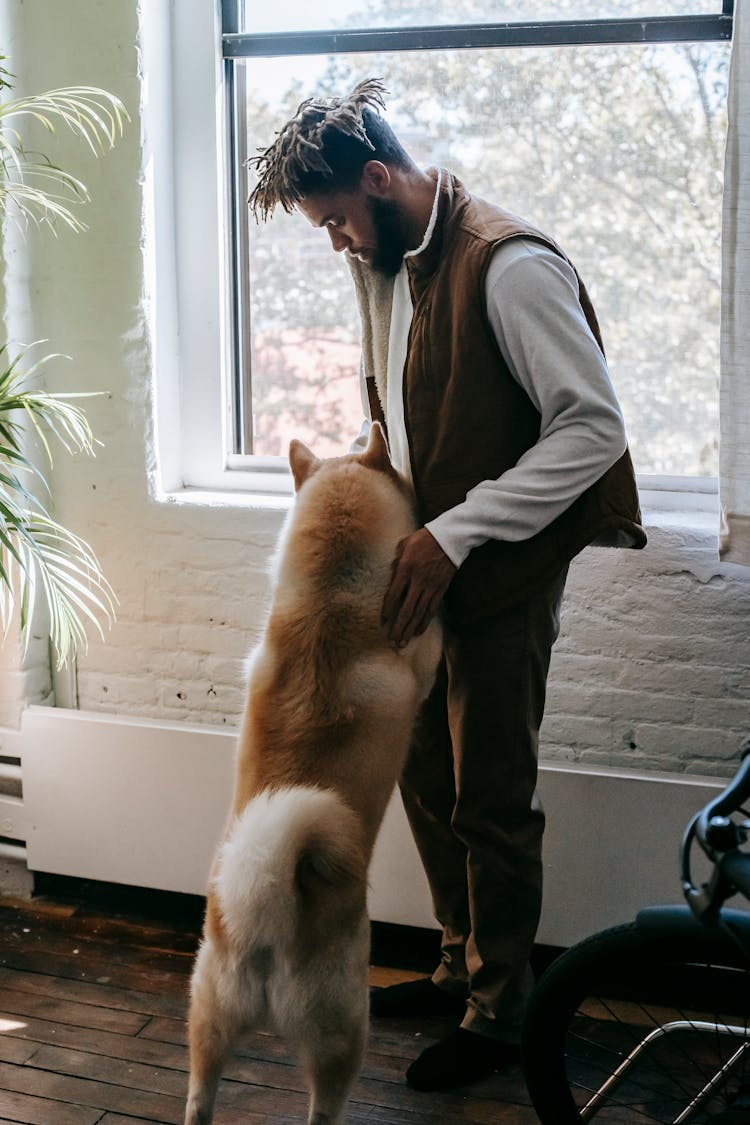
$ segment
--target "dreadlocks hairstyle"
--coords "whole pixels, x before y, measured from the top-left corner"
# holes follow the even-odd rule
[[[387,92],[381,80],[373,78],[360,82],[347,97],[322,100],[308,98],[300,104],[296,113],[282,128],[271,145],[247,162],[260,178],[247,201],[257,221],[269,219],[278,203],[289,213],[307,195],[342,190],[354,190],[359,183],[364,165],[373,158],[402,167],[410,167],[412,161],[379,111],[385,108],[384,96]]]

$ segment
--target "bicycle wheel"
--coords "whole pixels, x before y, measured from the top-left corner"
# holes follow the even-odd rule
[[[729,1122],[750,1123],[750,1037],[748,1027],[750,974],[741,952],[725,935],[711,933],[683,915],[674,926],[674,911],[661,922],[655,909],[647,926],[636,922],[600,933],[572,948],[551,965],[535,989],[527,1012],[523,1049],[524,1069],[530,1096],[543,1125],[569,1125],[590,1120],[600,1125],[640,1125],[644,1122],[675,1125]]]

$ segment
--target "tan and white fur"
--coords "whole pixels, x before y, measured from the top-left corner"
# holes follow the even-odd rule
[[[366,1043],[369,927],[366,909],[367,871],[378,828],[406,755],[418,709],[432,685],[442,645],[437,623],[400,650],[390,643],[380,617],[398,543],[415,528],[410,492],[391,466],[383,431],[374,423],[366,453],[319,461],[303,443],[292,441],[289,458],[298,494],[280,542],[271,611],[264,634],[251,662],[246,713],[239,744],[234,802],[226,838],[216,857],[209,890],[204,934],[192,976],[189,1024],[190,1080],[185,1125],[209,1125],[222,1065],[242,1030],[265,1025],[286,1039],[304,1064],[310,1089],[309,1125],[340,1125]]]

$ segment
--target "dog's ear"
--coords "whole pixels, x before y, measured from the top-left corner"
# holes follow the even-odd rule
[[[295,491],[299,491],[301,486],[316,470],[320,466],[320,461],[304,443],[297,439],[291,439],[289,451],[289,461],[295,484]]]
[[[371,424],[367,448],[362,456],[363,462],[372,468],[384,471],[392,469],[386,438],[381,425],[376,421]]]

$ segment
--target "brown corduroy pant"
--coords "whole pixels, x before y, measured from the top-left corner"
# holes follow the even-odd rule
[[[541,847],[545,816],[536,793],[538,736],[543,714],[550,653],[559,631],[559,615],[567,567],[545,589],[462,636],[446,631],[443,659],[436,684],[423,709],[401,782],[403,801],[431,889],[436,917],[443,929],[441,963],[432,978],[436,985],[468,999],[462,1027],[512,1042],[518,1041],[523,1009],[530,985],[529,959],[539,920],[542,892]]]

